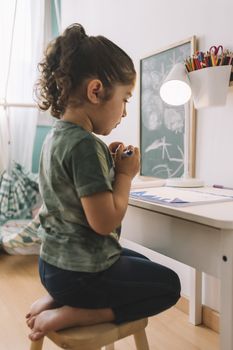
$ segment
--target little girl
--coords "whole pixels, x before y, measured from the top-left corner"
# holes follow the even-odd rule
[[[52,115],[59,119],[46,139],[43,146],[40,164],[40,190],[43,201],[40,217],[40,227],[39,231],[42,241],[39,263],[40,279],[49,294],[34,303],[26,316],[28,325],[31,329],[30,340],[37,340],[50,330],[57,330],[78,325],[83,326],[106,322],[122,323],[154,315],[174,305],[180,297],[180,282],[178,277],[172,270],[152,262],[141,254],[122,248],[118,241],[121,222],[126,212],[131,182],[139,170],[139,149],[130,145],[126,148],[120,141],[110,145],[110,149],[96,135],[108,135],[126,116],[126,106],[134,87],[136,75],[133,63],[129,56],[114,43],[102,36],[87,36],[83,27],[79,24],[73,24],[60,36],[48,46],[44,60],[39,64],[41,75],[38,85],[39,107],[44,110],[50,109]],[[127,157],[123,154],[126,149],[132,154]]]

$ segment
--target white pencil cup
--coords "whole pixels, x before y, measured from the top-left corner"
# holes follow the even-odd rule
[[[204,108],[210,106],[215,106],[224,105],[226,102],[232,65],[227,65],[225,66],[218,66],[205,68],[193,71],[188,74],[192,91],[192,94],[195,108],[197,109]]]

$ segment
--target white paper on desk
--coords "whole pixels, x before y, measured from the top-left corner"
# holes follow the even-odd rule
[[[142,176],[138,176],[134,178],[131,185],[131,189],[145,188],[149,187],[151,188],[156,187],[160,187],[165,185],[166,180],[164,179],[155,178],[151,177]]]
[[[130,197],[132,198],[150,202],[168,205],[173,206],[186,206],[199,204],[203,204],[213,202],[229,201],[233,201],[233,196],[219,195],[204,190],[200,191],[194,190],[196,189],[178,188],[169,187],[163,186],[165,187],[149,188],[143,188],[136,190],[130,191]]]

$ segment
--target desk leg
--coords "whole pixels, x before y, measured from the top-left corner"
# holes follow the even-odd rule
[[[226,231],[222,230],[221,233],[221,275],[221,287],[220,326],[220,350],[233,350],[233,231]]]
[[[193,324],[194,325],[198,325],[202,323],[202,273],[193,268],[190,268],[190,292],[189,313],[189,322]]]

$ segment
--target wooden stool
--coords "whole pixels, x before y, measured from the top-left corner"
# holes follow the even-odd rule
[[[134,336],[136,347],[137,350],[149,350],[149,348],[145,331],[145,327],[147,326],[148,320],[147,318],[119,325],[116,325],[112,323],[105,323],[91,326],[70,328],[65,330],[54,332],[50,332],[46,334],[48,338],[62,349],[79,350],[101,350],[101,347],[105,346],[105,350],[114,350],[114,342],[130,335]],[[44,337],[39,340],[31,342],[30,350],[42,350],[43,342]]]

